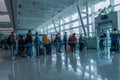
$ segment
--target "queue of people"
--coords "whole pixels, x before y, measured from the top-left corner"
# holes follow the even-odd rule
[[[27,34],[24,36],[20,35],[22,36],[18,36],[20,37],[18,38],[17,39],[14,31],[12,32],[11,33],[6,40],[6,44],[8,45],[12,58],[13,61],[15,58],[15,56],[20,55],[18,56],[25,57],[32,58],[33,56],[33,54],[35,54],[37,58],[40,55],[44,55],[45,52],[47,56],[48,55],[51,55],[52,49],[51,45],[52,46],[54,43],[56,47],[56,52],[59,53],[66,51],[64,52],[67,52],[68,51],[67,47],[69,46],[69,50],[70,52],[75,53],[76,53],[76,47],[78,46],[76,46],[78,42],[76,41],[80,41],[79,43],[79,47],[81,52],[84,47],[83,44],[84,46],[84,38],[83,41],[81,41],[82,40],[80,39],[84,37],[79,37],[81,38],[79,39],[77,40],[76,34],[74,33],[68,37],[67,32],[65,32],[63,39],[63,40],[61,39],[60,32],[57,33],[55,38],[54,42],[50,42],[52,41],[47,37],[49,36],[45,35],[43,37],[39,36],[38,32],[37,31],[33,40],[33,38],[31,30],[29,30]],[[16,45],[18,47],[17,50],[18,48],[17,54],[15,53]],[[62,49],[61,51],[62,45],[64,45],[64,51]],[[33,46],[35,51],[34,53],[33,51]],[[43,45],[42,47],[40,46]],[[82,43],[82,46],[81,44]]]

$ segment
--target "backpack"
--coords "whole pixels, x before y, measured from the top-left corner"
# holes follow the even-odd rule
[[[71,39],[72,43],[73,42],[77,41],[76,37],[74,36],[72,36]]]
[[[9,46],[10,42],[10,35],[7,39],[7,41],[6,41]]]
[[[36,36],[34,40],[34,44],[35,43],[39,44],[40,43],[40,39],[39,36]]]
[[[14,36],[9,36],[7,40],[7,44],[15,43],[15,41]]]

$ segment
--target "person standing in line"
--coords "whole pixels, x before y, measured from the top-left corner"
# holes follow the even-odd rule
[[[16,37],[14,31],[12,31],[10,36],[8,37],[7,42],[7,43],[9,46],[10,51],[12,59],[13,61],[15,58],[15,52],[14,52],[16,48]]]
[[[74,52],[75,54],[76,50],[76,45],[77,39],[75,35],[75,34],[74,32],[71,38],[71,42],[72,40],[71,44],[72,52]]]
[[[80,35],[79,40],[79,50],[82,51],[83,51],[85,45],[84,44],[84,40],[82,35]]]
[[[46,34],[43,38],[44,46],[45,44],[46,53],[47,55],[51,55],[51,49],[50,40]]]
[[[40,44],[41,40],[39,35],[37,31],[35,37],[34,42],[36,53],[37,58],[39,56]]]
[[[118,46],[119,48],[119,40],[120,36],[119,32],[115,27],[110,34],[111,40],[111,50],[114,49],[112,50],[118,51],[119,50]]]
[[[100,41],[99,45],[101,50],[105,49],[104,48],[104,44],[105,38],[106,37],[105,33],[101,32],[100,33]]]
[[[65,32],[63,39],[65,52],[68,50],[66,50],[67,44],[67,32]]]
[[[60,52],[61,43],[61,39],[59,31],[56,36],[56,37],[55,41],[57,45],[56,49],[57,47],[57,52],[59,52],[60,54],[61,50]]]
[[[27,56],[28,54],[28,58],[32,57],[32,50],[33,42],[31,30],[29,30],[26,36],[27,47],[28,49],[27,54],[28,52]]]

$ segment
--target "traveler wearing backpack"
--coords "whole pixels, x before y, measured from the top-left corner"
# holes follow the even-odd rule
[[[65,52],[68,50],[66,50],[67,44],[67,40],[68,42],[67,37],[67,32],[65,32],[63,39]]]
[[[29,30],[26,36],[27,47],[28,49],[27,53],[29,54],[27,54],[29,59],[30,56],[31,58],[33,54],[32,51],[33,42],[31,30]]]
[[[75,54],[76,50],[76,45],[77,39],[75,35],[75,34],[74,32],[71,38],[71,42],[73,42],[71,44],[72,52],[74,52]]]
[[[40,42],[40,35],[39,37],[38,33],[37,31],[35,36],[34,43],[36,52],[36,56],[39,56],[40,44],[41,40]]]
[[[14,53],[16,46],[16,37],[14,31],[10,33],[12,34],[8,37],[7,42],[7,43],[9,47],[12,59],[13,61],[15,58],[15,54]]]
[[[56,47],[56,51],[60,53],[62,52],[60,51],[61,45],[61,40],[60,33],[59,31],[56,35],[55,41],[57,45]]]
[[[43,38],[43,41],[46,49],[46,53],[47,55],[51,55],[51,47],[50,40],[46,34]]]

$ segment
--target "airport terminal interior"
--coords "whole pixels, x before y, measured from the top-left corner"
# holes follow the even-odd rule
[[[0,80],[120,80],[120,0],[0,0]]]

